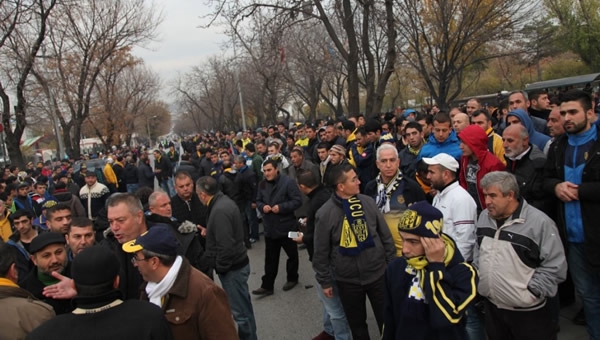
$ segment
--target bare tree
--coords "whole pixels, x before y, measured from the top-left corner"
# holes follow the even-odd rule
[[[234,37],[234,45],[238,42],[243,48],[243,54],[237,57],[243,62],[238,62],[238,66],[253,74],[252,82],[256,84],[248,88],[260,89],[260,92],[250,91],[255,95],[247,96],[254,110],[257,125],[263,125],[263,122],[273,123],[277,121],[280,113],[284,113],[285,120],[289,121],[291,116],[284,106],[291,97],[292,92],[284,76],[287,60],[285,51],[284,34],[287,21],[286,17],[273,16],[266,8],[257,8],[253,15],[244,26],[238,25],[231,25],[231,30]]]
[[[495,1],[491,0],[436,0],[423,2],[419,0],[395,0],[399,39],[404,48],[398,49],[404,61],[417,70],[437,104],[444,108],[462,92],[466,73],[478,65],[482,65],[485,61],[506,54],[506,50],[499,50],[495,53],[488,48],[490,43],[503,41],[512,42],[518,29],[525,23],[532,8],[537,3],[518,0]],[[509,50],[511,54],[519,51]]]
[[[129,145],[136,130],[136,122],[140,121],[139,117],[143,116],[147,107],[154,102],[158,94],[160,83],[159,77],[144,65],[142,60],[135,58],[127,52],[114,54],[102,69],[96,82],[95,92],[98,106],[90,108],[97,113],[89,116],[87,121],[94,130],[96,135],[106,147],[123,144]],[[145,122],[138,131],[144,132],[146,126]]]
[[[231,61],[221,56],[214,56],[200,66],[193,67],[191,71],[179,77],[172,86],[172,91],[176,97],[181,111],[185,113],[183,118],[191,121],[198,131],[210,129],[234,129],[239,126],[238,103],[237,90],[234,79],[234,72],[231,68]]]
[[[20,147],[20,141],[27,124],[27,108],[26,87],[38,53],[46,36],[49,17],[57,4],[57,0],[39,0],[27,2],[18,0],[13,1],[3,0],[0,4],[0,25],[2,33],[0,33],[0,54],[2,58],[2,63],[5,67],[5,75],[0,82],[0,99],[2,103],[1,119],[6,136],[5,142],[12,163],[22,166],[24,162]],[[15,102],[11,106],[11,93],[14,93]]]
[[[241,0],[230,1],[220,0],[211,0],[216,12],[211,14],[214,20],[224,18],[238,33],[245,22],[265,15],[263,9],[269,10],[271,15],[267,23],[274,26],[282,32],[296,23],[310,20],[323,26],[329,36],[331,44],[345,63],[347,78],[347,107],[350,113],[360,113],[361,84],[366,93],[366,110],[369,114],[380,110],[388,79],[393,72],[396,59],[396,28],[394,15],[393,0],[386,0],[382,3],[374,0],[362,1],[342,0],[331,2],[317,0],[303,1],[273,0],[269,1]],[[372,33],[382,31],[384,40],[380,40],[377,46],[372,43],[374,39]],[[361,73],[359,66],[360,62],[365,62]],[[383,48],[383,54],[373,48]]]
[[[104,66],[114,55],[128,50],[131,46],[144,44],[155,38],[156,30],[162,19],[162,14],[144,0],[85,0],[78,2],[71,2],[53,21],[49,47],[54,59],[56,84],[61,90],[60,99],[62,104],[57,106],[57,116],[63,129],[66,150],[70,155],[78,157],[80,153],[79,141],[83,122],[90,116],[96,82]]]

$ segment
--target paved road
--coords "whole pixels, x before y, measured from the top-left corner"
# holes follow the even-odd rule
[[[263,297],[252,296],[254,310],[257,321],[258,339],[263,340],[284,340],[311,339],[322,331],[322,308],[317,296],[314,276],[306,250],[299,250],[299,284],[290,291],[284,292],[282,288],[286,280],[285,261],[287,257],[285,251],[281,250],[279,271],[275,283],[274,295]],[[250,258],[251,272],[249,279],[249,290],[259,289],[261,282],[261,277],[264,273],[264,240],[261,234],[261,240],[253,245],[248,254]],[[374,317],[369,312],[369,325],[372,340],[379,338]]]
[[[285,252],[281,252],[279,272],[275,284],[275,290],[274,295],[265,297],[252,296],[252,300],[257,323],[259,340],[306,340],[310,339],[322,331],[322,317],[321,306],[316,294],[316,289],[314,285],[314,277],[306,250],[300,250],[299,284],[292,291],[284,292],[282,288],[286,280],[285,269]],[[589,338],[583,327],[574,325],[570,320],[576,313],[580,305],[575,305],[561,310],[561,329],[558,340],[581,340]],[[250,258],[251,270],[249,281],[250,291],[260,287],[264,261],[264,242],[262,238],[248,252]],[[368,307],[369,315],[368,322],[372,339],[380,339],[376,327],[376,322]]]

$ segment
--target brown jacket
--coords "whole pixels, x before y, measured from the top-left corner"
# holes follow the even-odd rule
[[[185,257],[173,286],[164,298],[163,310],[166,318],[169,323],[175,340],[199,339],[204,340],[216,339],[220,340],[239,339],[225,292],[204,274],[191,266]],[[147,301],[149,300],[144,287],[142,290],[141,299]]]
[[[51,306],[36,299],[27,291],[21,288],[6,285],[0,281],[0,304],[2,311],[2,315],[0,318],[0,340],[7,340],[24,339],[26,335],[39,325],[55,316],[54,310]]]

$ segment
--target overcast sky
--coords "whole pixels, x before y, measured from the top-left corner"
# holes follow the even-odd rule
[[[151,43],[147,48],[134,48],[133,53],[137,56],[143,58],[150,67],[161,76],[163,87],[161,94],[163,100],[169,101],[167,84],[180,73],[186,73],[192,66],[199,65],[210,56],[221,53],[221,44],[227,40],[226,36],[220,33],[221,28],[217,27],[208,29],[198,28],[207,22],[202,16],[210,11],[204,4],[202,0],[155,0],[156,4],[163,9],[164,19],[158,30],[159,34],[159,41]]]

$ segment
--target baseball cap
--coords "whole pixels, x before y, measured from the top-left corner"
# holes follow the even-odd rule
[[[29,249],[29,253],[33,254],[41,250],[50,245],[55,244],[66,244],[66,241],[64,235],[60,233],[50,232],[45,232],[40,234],[32,240]]]
[[[155,225],[134,240],[123,244],[122,247],[123,251],[130,253],[134,253],[144,249],[159,254],[173,256],[177,255],[177,250],[180,245],[173,232],[170,228],[164,225]]]
[[[453,172],[457,171],[459,167],[457,160],[453,157],[446,153],[440,153],[432,158],[428,158],[424,157],[423,160],[426,164],[431,165],[441,165],[449,170]]]
[[[45,201],[44,202],[42,205],[42,209],[47,209],[52,207],[58,204],[59,203],[55,200],[49,199]]]

